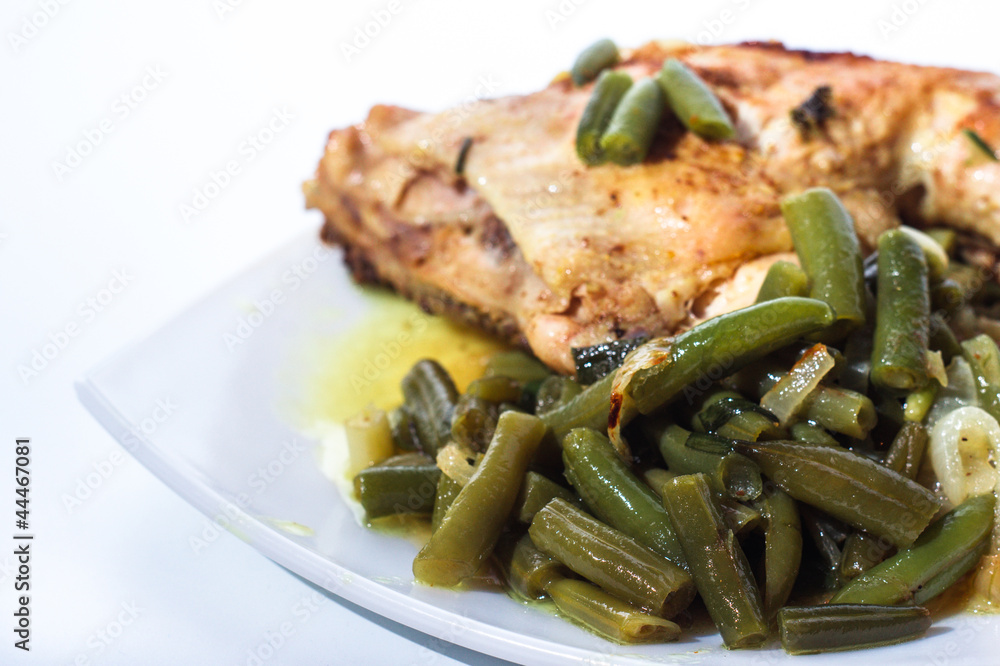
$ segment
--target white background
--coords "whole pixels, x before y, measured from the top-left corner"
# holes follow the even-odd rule
[[[204,519],[119,448],[77,403],[71,382],[118,349],[154,330],[215,285],[322,220],[304,209],[299,183],[311,175],[329,129],[362,120],[371,105],[382,101],[435,111],[463,101],[487,81],[499,96],[539,89],[594,39],[608,35],[624,46],[658,37],[720,42],[773,38],[814,50],[854,50],[891,59],[1000,71],[996,36],[1000,13],[993,3],[730,0],[679,3],[585,0],[485,3],[424,0],[344,2],[185,0],[155,3],[5,0],[0,16],[0,366],[0,544],[14,531],[13,442],[16,436],[32,439],[32,653],[12,649],[13,557],[0,547],[0,663],[79,664],[241,664],[311,600],[317,605],[265,664],[399,664],[498,663],[385,620],[334,597],[324,596],[225,532],[211,548],[196,554],[188,539],[203,528]],[[186,221],[180,210],[231,160],[240,168],[203,210]],[[291,117],[259,151],[244,143],[278,117]],[[373,11],[386,22],[352,56],[343,51],[373,19]],[[87,142],[86,155],[63,171],[68,151]],[[36,375],[23,376],[35,353],[50,352]]]

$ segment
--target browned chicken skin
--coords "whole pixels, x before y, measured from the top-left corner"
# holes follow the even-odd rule
[[[386,283],[432,311],[463,318],[526,346],[554,369],[572,371],[570,348],[643,333],[663,334],[752,301],[767,266],[792,246],[777,204],[784,195],[818,185],[833,188],[853,215],[863,245],[871,248],[880,232],[901,222],[938,223],[978,233],[1000,245],[1000,200],[993,180],[1000,179],[1000,164],[980,159],[961,129],[973,129],[994,146],[1000,141],[1000,79],[996,75],[878,61],[862,56],[791,51],[774,43],[708,47],[652,43],[625,54],[619,67],[636,78],[656,74],[666,57],[678,57],[700,75],[718,95],[736,122],[738,136],[730,142],[708,142],[688,132],[669,114],[645,163],[631,167],[582,165],[574,150],[576,127],[592,88],[561,79],[535,94],[479,102],[460,113],[427,114],[377,105],[363,124],[332,132],[314,181],[305,184],[308,205],[325,213],[324,239],[344,246],[348,263],[359,281]],[[790,121],[790,112],[822,85],[830,85],[835,113],[819,131],[804,133]],[[464,138],[473,138],[462,177],[453,170]]]

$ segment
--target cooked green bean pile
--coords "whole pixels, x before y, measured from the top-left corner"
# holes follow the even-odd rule
[[[832,191],[817,187],[781,202],[800,261],[774,263],[754,305],[719,316],[675,336],[575,350],[577,378],[558,376],[522,351],[494,356],[484,375],[460,393],[444,368],[431,359],[419,362],[402,381],[401,406],[386,415],[367,413],[347,430],[355,461],[382,456],[354,478],[358,498],[373,523],[404,515],[429,519],[432,533],[412,564],[418,583],[454,588],[498,573],[512,595],[526,602],[551,601],[560,615],[619,644],[683,639],[684,628],[702,605],[728,648],[752,648],[777,640],[791,654],[885,645],[919,637],[932,623],[926,604],[964,578],[985,605],[1000,604],[1000,530],[996,492],[1000,475],[1000,349],[969,322],[988,323],[999,297],[992,277],[963,260],[963,242],[948,231],[901,229],[884,232],[872,257],[862,258],[852,219]],[[595,109],[595,123],[628,137],[626,119]],[[612,81],[589,66],[580,70],[606,88]],[[596,62],[614,61],[607,44],[592,55]],[[601,149],[615,154],[621,146],[601,140]]]

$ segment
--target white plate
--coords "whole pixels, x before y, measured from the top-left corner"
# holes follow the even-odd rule
[[[78,396],[94,416],[130,453],[183,498],[274,561],[342,597],[400,623],[468,648],[516,662],[538,664],[626,664],[712,661],[721,658],[740,664],[774,663],[792,659],[775,647],[758,651],[726,652],[715,635],[687,636],[678,643],[633,647],[615,646],[537,608],[526,607],[500,593],[440,591],[412,584],[411,563],[417,547],[411,542],[362,528],[334,485],[319,470],[316,445],[290,424],[292,407],[303,400],[308,383],[310,350],[320,341],[352,326],[370,306],[350,283],[337,253],[324,249],[311,234],[286,247],[209,296],[149,338],[117,354],[77,383]],[[812,662],[835,663],[861,658],[885,664],[922,663],[955,665],[993,663],[1000,633],[1000,618],[964,615],[940,620],[925,640],[866,652],[813,656]],[[217,537],[209,531],[192,539],[194,548]],[[295,524],[307,527],[313,534],[304,536]]]

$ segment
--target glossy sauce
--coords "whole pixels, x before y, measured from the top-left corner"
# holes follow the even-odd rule
[[[426,314],[411,302],[380,290],[364,289],[370,307],[362,319],[346,331],[323,343],[316,357],[318,372],[305,410],[312,419],[342,423],[371,403],[382,409],[391,409],[402,403],[400,381],[416,362],[424,358],[436,359],[449,371],[460,391],[472,380],[481,376],[490,355],[509,347],[494,338],[440,317]]]

